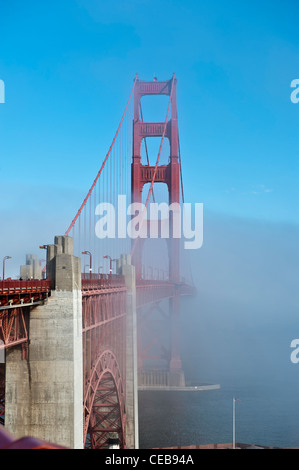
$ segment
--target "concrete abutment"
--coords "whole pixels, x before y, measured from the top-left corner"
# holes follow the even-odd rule
[[[6,356],[5,427],[17,437],[32,436],[70,448],[78,449],[83,448],[83,414],[82,410],[83,396],[83,362],[82,339],[82,304],[81,281],[81,260],[73,255],[73,240],[69,237],[55,237],[55,245],[48,245],[47,256],[47,265],[48,279],[51,279],[51,295],[46,304],[31,309],[29,329],[30,340],[28,358],[22,361],[20,348],[8,349]]]

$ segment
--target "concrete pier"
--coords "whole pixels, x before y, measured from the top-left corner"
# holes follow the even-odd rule
[[[73,256],[73,240],[69,237],[55,237],[54,245],[49,245],[47,252],[47,270],[48,276],[51,280],[51,295],[45,305],[32,308],[30,312],[30,341],[28,359],[21,360],[21,350],[17,348],[9,349],[6,355],[5,427],[17,437],[31,436],[46,440],[70,448],[78,449],[83,448],[83,415],[82,411],[83,395],[82,309],[81,278],[81,259]]]

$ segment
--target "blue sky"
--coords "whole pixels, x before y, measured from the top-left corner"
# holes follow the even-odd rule
[[[182,335],[185,339],[183,351],[187,364],[196,364],[201,381],[219,382],[222,375],[232,380],[251,376],[256,391],[259,373],[277,391],[276,380],[281,386],[294,391],[294,403],[298,396],[298,367],[290,363],[290,341],[298,336],[298,247],[299,105],[290,101],[292,79],[299,79],[299,5],[298,0],[92,0],[0,0],[0,77],[6,84],[6,103],[0,105],[0,261],[4,255],[14,256],[6,265],[7,276],[18,276],[20,264],[24,264],[26,253],[37,253],[42,259],[46,254],[37,248],[42,244],[53,243],[53,236],[63,234],[68,227],[95,177],[110,145],[127,101],[136,72],[142,80],[166,80],[176,73],[180,140],[186,202],[204,203],[204,245],[192,257],[198,297],[182,311]],[[281,403],[276,402],[271,412],[280,424],[284,415],[285,439],[289,437],[288,425],[298,419],[293,409],[286,415],[281,414]],[[163,107],[162,121],[167,113]]]
[[[125,1],[87,0],[42,1],[0,0],[0,79],[4,80],[6,88],[6,104],[0,104],[0,180],[2,195],[0,202],[1,220],[1,253],[14,252],[16,262],[41,243],[51,242],[54,235],[65,232],[91,184],[110,145],[128,97],[136,71],[141,79],[150,80],[155,76],[162,80],[169,79],[174,71],[178,80],[178,105],[180,138],[186,201],[203,202],[205,212],[280,224],[298,224],[298,132],[299,106],[290,102],[291,81],[299,77],[298,20],[299,6],[296,1],[284,1],[260,2],[256,1],[130,0]]]

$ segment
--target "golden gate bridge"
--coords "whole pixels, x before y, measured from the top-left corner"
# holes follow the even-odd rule
[[[142,81],[136,76],[125,109],[110,147],[96,177],[75,216],[63,235],[55,237],[54,244],[42,245],[47,251],[46,280],[0,280],[0,353],[5,351],[5,360],[0,366],[0,418],[5,427],[13,435],[0,435],[0,445],[14,446],[15,439],[21,439],[24,447],[59,446],[100,449],[107,448],[111,439],[116,437],[121,448],[136,448],[138,444],[138,388],[164,387],[185,388],[184,372],[180,355],[180,297],[193,295],[195,291],[190,270],[181,238],[173,236],[175,228],[175,214],[169,210],[169,237],[162,239],[163,221],[161,217],[154,221],[155,239],[140,235],[144,229],[149,234],[151,221],[146,216],[150,203],[157,204],[163,202],[180,207],[185,202],[179,138],[177,106],[177,80],[174,74],[168,81]],[[166,96],[168,100],[165,120],[147,123],[142,104],[143,96]],[[127,219],[131,222],[134,212],[128,213],[125,201],[142,206],[135,228],[136,237],[127,237]],[[153,163],[149,150],[149,139],[160,138],[158,154]]]

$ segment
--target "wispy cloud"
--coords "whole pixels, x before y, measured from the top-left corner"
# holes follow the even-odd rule
[[[236,191],[236,188],[232,187],[224,192],[229,193]]]
[[[272,193],[274,190],[265,186],[264,184],[261,184],[253,186],[252,185],[251,189],[246,191],[237,189],[238,188],[232,187],[230,188],[225,190],[226,193],[231,194],[233,193],[238,194],[244,194],[242,195],[251,194],[258,195],[268,193]]]
[[[261,184],[254,187],[253,188],[251,192],[253,194],[257,195],[265,193],[269,193],[273,192],[273,189],[267,188],[265,185]]]

